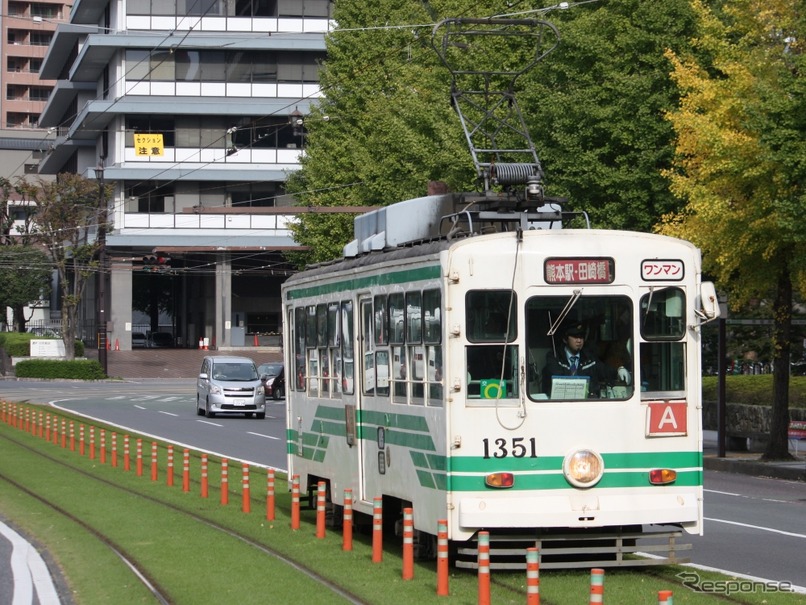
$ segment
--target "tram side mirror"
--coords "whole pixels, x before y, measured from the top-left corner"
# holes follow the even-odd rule
[[[717,319],[720,315],[720,311],[719,300],[713,282],[702,282],[700,289],[700,297],[697,314],[707,322]]]

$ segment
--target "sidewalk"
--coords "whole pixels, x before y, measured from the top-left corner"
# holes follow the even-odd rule
[[[793,461],[768,462],[760,460],[762,454],[751,452],[727,452],[724,458],[718,457],[717,431],[703,431],[703,465],[705,469],[733,473],[746,474],[756,476],[795,481],[806,481],[806,443],[797,444],[797,451],[795,447],[796,442],[790,440],[790,453],[797,458]]]

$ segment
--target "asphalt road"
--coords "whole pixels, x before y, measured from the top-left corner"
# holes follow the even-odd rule
[[[47,402],[129,430],[173,441],[180,445],[255,464],[285,470],[285,402],[272,402],[264,420],[232,416],[209,419],[195,415],[195,380],[148,380],[140,382],[110,383],[72,383],[0,382],[0,396],[12,400]],[[723,590],[774,590],[793,585],[806,593],[806,567],[803,563],[806,550],[806,486],[802,483],[760,478],[746,475],[705,471],[705,536],[684,536],[693,543],[692,562],[698,565],[771,583],[763,585],[747,583],[715,588]],[[693,568],[691,582],[695,584],[699,581]]]

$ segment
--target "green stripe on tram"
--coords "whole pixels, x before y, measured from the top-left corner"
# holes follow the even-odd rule
[[[289,300],[311,297],[340,292],[365,289],[374,286],[379,286],[414,282],[441,278],[441,268],[439,264],[420,268],[395,271],[362,277],[353,277],[340,281],[313,286],[294,289],[289,289],[287,293]]]
[[[419,415],[372,411],[359,411],[357,421],[358,438],[371,442],[377,441],[378,427],[383,427],[385,444],[407,447],[420,485],[427,489],[462,491],[484,490],[484,476],[490,472],[508,471],[516,474],[515,491],[567,489],[569,485],[562,474],[563,456],[542,456],[535,458],[523,458],[508,457],[504,459],[456,456],[451,458],[437,453],[426,419]],[[679,470],[674,486],[702,486],[702,453],[698,451],[672,452],[603,453],[605,473],[597,488],[623,488],[649,486],[648,471],[654,468],[690,469]],[[302,458],[323,463],[331,437],[346,438],[346,425],[343,407],[319,405],[309,429],[302,433]],[[290,428],[287,432],[287,448],[289,453],[299,455],[299,433]]]

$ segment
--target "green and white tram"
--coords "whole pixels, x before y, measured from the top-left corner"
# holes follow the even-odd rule
[[[498,546],[540,540],[545,554],[553,536],[582,551],[586,540],[620,535],[619,549],[661,527],[664,538],[678,532],[701,533],[703,520],[700,325],[719,315],[713,284],[702,281],[699,251],[688,242],[654,234],[586,229],[560,229],[563,213],[550,205],[537,209],[498,208],[494,200],[459,193],[413,199],[356,218],[356,239],[345,248],[345,258],[289,277],[283,289],[287,375],[288,469],[312,493],[325,480],[331,505],[338,513],[345,488],[352,488],[355,510],[371,515],[374,498],[383,497],[384,518],[395,520],[411,505],[421,548],[426,553],[441,519],[447,519],[449,538],[459,554],[473,551],[478,530],[490,531],[493,561]],[[584,327],[584,350],[606,368],[626,368],[628,375],[593,383],[584,378],[547,375],[546,359],[562,348],[562,329],[571,321]]]

